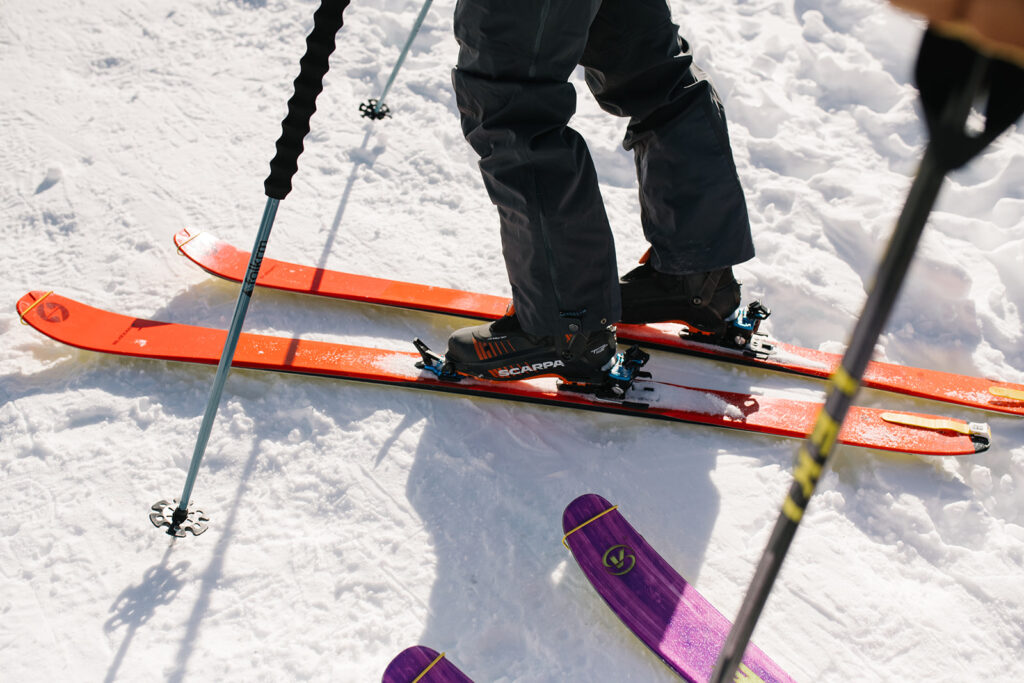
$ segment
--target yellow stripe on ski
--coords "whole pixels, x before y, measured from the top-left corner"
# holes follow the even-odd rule
[[[733,683],[765,683],[765,681],[746,665],[741,662],[734,676]]]
[[[1024,391],[1017,390],[998,386],[989,387],[989,392],[994,395],[999,397],[1008,398],[1021,401],[1024,401]]]
[[[437,656],[415,679],[413,679],[412,683],[417,683],[423,679],[429,671],[445,657],[445,653],[441,651]]]

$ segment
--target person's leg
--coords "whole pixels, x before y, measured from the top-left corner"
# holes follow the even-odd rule
[[[618,320],[620,309],[614,245],[591,157],[581,136],[567,125],[575,110],[575,89],[567,81],[580,59],[588,40],[588,29],[602,2],[598,0],[459,0],[455,13],[455,33],[461,49],[453,80],[465,137],[480,156],[479,166],[488,192],[499,213],[503,251],[517,315],[523,329],[534,335],[564,336],[574,328],[585,332],[603,329]]]
[[[630,117],[623,146],[634,152],[640,189],[642,227],[652,247],[651,264],[658,272],[682,274],[731,266],[751,258],[754,254],[746,205],[734,164],[722,105],[709,79],[694,64],[686,42],[681,39],[664,0],[605,0],[591,27],[591,38],[582,58],[588,84],[602,108],[616,115]]]
[[[623,278],[623,322],[649,322],[686,316],[687,321],[703,327],[715,327],[739,304],[739,290],[729,267],[752,258],[754,252],[745,200],[736,172],[721,103],[708,77],[694,65],[687,43],[679,37],[665,0],[605,0],[591,27],[591,37],[580,63],[586,68],[586,81],[603,109],[630,119],[623,146],[634,152],[640,189],[641,221],[645,236],[652,246],[648,263]]]

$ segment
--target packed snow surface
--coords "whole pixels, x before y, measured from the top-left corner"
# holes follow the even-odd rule
[[[54,290],[93,306],[164,320],[227,328],[239,288],[209,276],[175,253],[171,236],[187,225],[249,249],[266,202],[262,186],[317,4],[311,0],[182,0],[171,4],[109,0],[0,2],[0,131],[1,300],[0,409],[0,667],[4,681],[374,681],[397,652],[417,642],[437,648],[477,681],[671,681],[676,679],[606,608],[560,543],[562,509],[588,491],[609,498],[664,557],[731,619],[738,609],[790,483],[795,441],[731,431],[255,371],[231,373],[192,498],[211,518],[208,532],[172,542],[146,519],[153,502],[180,496],[214,373],[211,367],[109,357],[61,346],[20,323],[13,304],[28,290]],[[835,352],[845,345],[927,140],[911,75],[922,25],[878,0],[672,0],[675,19],[722,96],[753,224],[757,258],[736,268],[746,294],[773,307],[767,330],[784,341]],[[986,454],[940,459],[839,448],[812,501],[755,633],[754,641],[799,681],[1019,680],[1024,666],[1024,428],[1019,420],[865,391],[861,403],[990,421],[996,440]],[[379,95],[421,7],[415,0],[354,1],[347,12],[291,195],[281,204],[267,252],[274,259],[508,296],[495,215],[461,131],[449,78],[458,50],[452,35],[453,0],[435,1],[388,98],[394,117],[376,123],[359,116],[358,104]],[[889,361],[1020,382],[1024,379],[1024,133],[1020,124],[947,182],[877,355]],[[249,331],[403,349],[418,335],[437,348],[460,319],[260,291],[244,324]],[[578,113],[571,123],[586,136],[595,158],[624,273],[644,251],[632,158],[619,145],[626,123],[599,110],[577,71]],[[819,382],[679,358],[685,384],[822,398]]]

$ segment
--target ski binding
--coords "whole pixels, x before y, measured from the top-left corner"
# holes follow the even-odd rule
[[[606,400],[626,403],[627,394],[633,386],[635,379],[652,377],[650,373],[639,369],[649,361],[650,355],[637,346],[633,346],[624,352],[617,352],[607,371],[605,379],[600,383],[580,383],[563,380],[558,383],[558,390],[563,391],[588,394],[599,400]],[[629,402],[638,407],[647,407],[646,404]]]
[[[576,382],[560,379],[557,386],[560,391],[588,394],[599,400],[625,402],[627,394],[636,379],[652,376],[640,370],[651,356],[636,345],[623,352],[618,352],[607,368],[605,375],[601,382]],[[418,337],[413,342],[422,359],[416,362],[417,368],[429,371],[441,381],[450,382],[458,382],[468,375],[460,373],[453,362],[435,353]],[[646,407],[641,402],[635,405]]]
[[[761,322],[769,317],[771,310],[759,301],[751,301],[745,310],[740,306],[729,319],[730,327],[727,333],[730,337],[729,341],[738,348],[746,347],[758,330]]]
[[[684,322],[678,336],[684,339],[689,339],[723,347],[742,350],[747,355],[762,359],[767,358],[775,349],[774,345],[766,341],[767,336],[757,333],[761,322],[769,317],[771,310],[759,301],[754,300],[745,307],[739,306],[725,321],[727,326],[719,332],[704,332]]]
[[[427,370],[434,374],[439,380],[449,382],[459,382],[464,377],[456,371],[454,365],[449,360],[435,354],[421,339],[417,338],[412,341],[414,345],[421,356],[421,360],[416,362],[416,368]]]

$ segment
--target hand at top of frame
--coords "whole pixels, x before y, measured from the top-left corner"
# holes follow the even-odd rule
[[[891,0],[892,5],[927,18],[934,28],[948,36],[962,40],[988,55],[1024,66],[1024,0]]]

